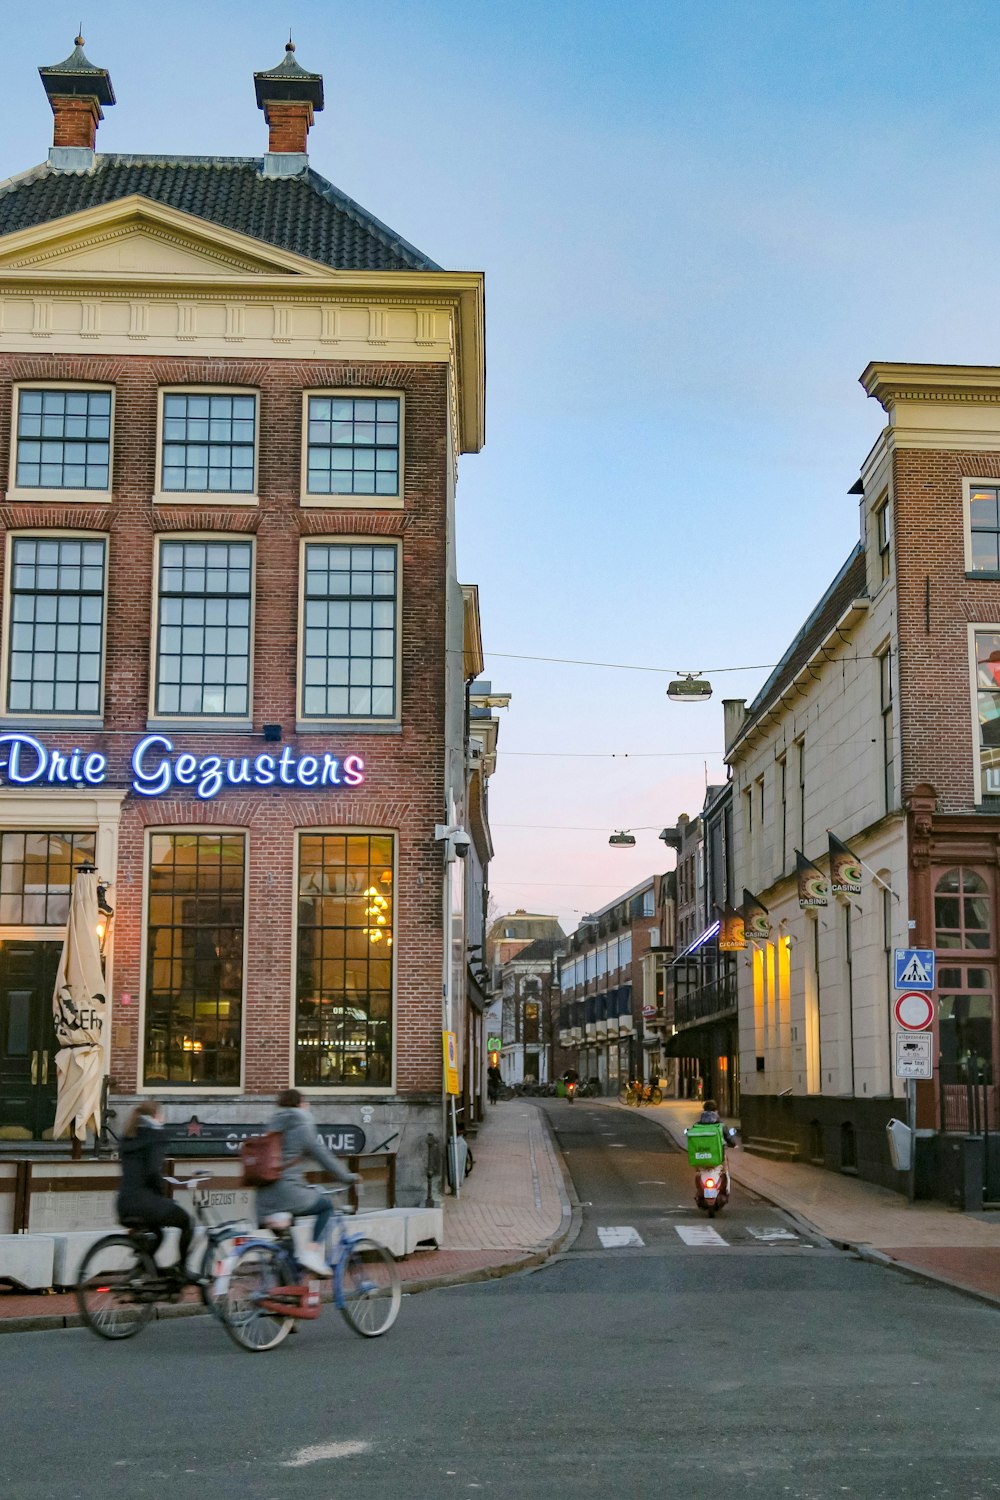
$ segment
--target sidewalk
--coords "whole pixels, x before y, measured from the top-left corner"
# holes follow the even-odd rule
[[[892,1262],[912,1272],[974,1294],[1000,1306],[1000,1214],[965,1214],[936,1202],[920,1201],[910,1204],[902,1195],[839,1173],[801,1163],[763,1159],[738,1148],[727,1157],[734,1180],[798,1218],[837,1245],[852,1249],[866,1258]],[[684,1149],[684,1128],[696,1120],[701,1107],[695,1102],[667,1100],[662,1105],[641,1107]],[[611,1100],[602,1100],[607,1106],[628,1108]]]
[[[562,1167],[544,1113],[527,1100],[515,1098],[491,1107],[487,1119],[471,1142],[476,1165],[462,1185],[460,1198],[445,1197],[443,1245],[437,1250],[419,1251],[398,1263],[404,1291],[411,1293],[502,1276],[538,1264],[562,1248],[570,1233],[573,1216]],[[0,1287],[0,1333],[78,1326],[81,1322],[72,1293],[34,1294],[20,1293]],[[188,1302],[158,1310],[158,1316],[175,1317],[202,1312],[196,1291],[190,1293]]]

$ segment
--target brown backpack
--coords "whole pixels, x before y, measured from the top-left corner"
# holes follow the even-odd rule
[[[283,1169],[282,1158],[283,1133],[278,1129],[245,1139],[239,1149],[243,1170],[242,1185],[255,1188],[272,1184],[281,1178]]]

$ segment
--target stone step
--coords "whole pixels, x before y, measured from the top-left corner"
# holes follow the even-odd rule
[[[801,1153],[797,1142],[760,1137],[756,1137],[743,1143],[742,1149],[749,1154],[775,1160],[795,1161],[800,1159]]]

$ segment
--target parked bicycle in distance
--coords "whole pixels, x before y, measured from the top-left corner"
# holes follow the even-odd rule
[[[252,1236],[236,1247],[216,1279],[215,1292],[223,1324],[238,1346],[250,1352],[265,1352],[276,1347],[288,1336],[297,1319],[315,1319],[320,1311],[319,1283],[308,1279],[298,1265],[292,1233],[293,1216],[287,1212],[270,1216],[264,1223],[274,1237]],[[396,1319],[401,1301],[401,1282],[393,1253],[366,1236],[347,1232],[344,1211],[337,1210],[325,1250],[327,1263],[333,1272],[333,1301],[347,1323],[360,1337],[375,1338],[387,1332]],[[332,1195],[346,1191],[342,1186],[321,1189]]]
[[[152,1319],[158,1303],[179,1303],[188,1284],[157,1266],[153,1250],[158,1234],[143,1223],[125,1218],[121,1230],[101,1238],[83,1256],[74,1290],[78,1307],[88,1328],[102,1339],[115,1340],[133,1337]],[[213,1295],[217,1271],[223,1260],[223,1249],[247,1229],[245,1222],[233,1221],[214,1223],[207,1217],[208,1194],[197,1191],[211,1180],[212,1174],[204,1170],[184,1179],[166,1177],[170,1184],[191,1190],[196,1222],[204,1229],[206,1238],[197,1279],[198,1290],[205,1306],[217,1313]]]
[[[624,1094],[624,1103],[639,1107],[643,1104],[658,1104],[662,1102],[663,1095],[660,1085],[651,1083],[645,1084],[639,1080],[632,1080],[628,1084]]]

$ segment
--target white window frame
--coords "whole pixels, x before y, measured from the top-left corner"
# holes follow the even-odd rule
[[[1000,622],[990,622],[979,621],[968,625],[968,649],[969,673],[972,762],[974,789],[974,805],[981,805],[985,796],[991,796],[995,794],[984,792],[982,786],[982,768],[980,740],[980,727],[978,713],[978,691],[975,638],[977,633],[989,632],[1000,635]]]
[[[992,570],[975,568],[973,563],[971,521],[971,492],[973,488],[986,487],[1000,489],[1000,478],[981,476],[974,478],[963,477],[962,485],[963,534],[965,571],[973,576],[991,578],[996,576]],[[980,625],[980,629],[988,628]]]
[[[876,593],[892,575],[893,516],[889,491],[887,490],[881,494],[872,511],[872,517],[874,532],[875,554],[877,561]],[[885,546],[883,549],[881,533],[885,529]]]
[[[170,823],[150,824],[144,829],[140,956],[137,1056],[136,1060],[137,1094],[180,1099],[202,1096],[234,1097],[243,1093],[246,1075],[248,966],[248,932],[250,923],[249,882],[252,853],[250,828],[225,823]],[[215,1085],[164,1083],[147,1084],[145,1072],[145,1033],[147,1002],[149,908],[150,894],[150,846],[153,835],[189,834],[240,834],[244,840],[243,935],[240,1071],[238,1085]]]
[[[291,942],[291,983],[289,1001],[289,1030],[288,1087],[297,1087],[302,1095],[318,1099],[349,1099],[361,1096],[394,1096],[398,1087],[399,1025],[398,977],[399,968],[396,956],[399,945],[398,913],[399,909],[398,885],[400,830],[372,825],[321,825],[294,828]],[[301,841],[303,836],[323,834],[376,837],[391,837],[393,845],[393,912],[394,934],[391,987],[392,1047],[391,1081],[389,1085],[362,1085],[355,1089],[341,1085],[301,1086],[295,1084],[296,1030],[297,1012],[298,902]]]
[[[147,710],[149,726],[160,728],[171,727],[179,732],[193,732],[220,727],[251,727],[253,722],[254,698],[256,589],[256,536],[249,533],[222,531],[194,530],[159,532],[154,536],[150,638],[150,666]],[[246,715],[229,715],[159,714],[156,709],[159,663],[160,548],[163,542],[249,543],[251,551],[250,608],[248,680],[248,708]]]
[[[103,728],[106,684],[110,559],[110,534],[102,530],[87,530],[33,526],[10,531],[6,534],[4,565],[3,634],[0,655],[0,721],[56,729],[63,723],[77,727]],[[13,589],[13,553],[15,541],[28,539],[55,540],[102,540],[105,549],[101,649],[101,664],[98,699],[100,707],[96,713],[54,710],[50,713],[26,712],[12,712],[9,707],[9,667]]]
[[[404,391],[386,388],[352,387],[311,387],[303,390],[301,413],[300,507],[341,510],[402,509],[404,504],[405,480],[405,435],[406,401]],[[398,489],[396,495],[355,495],[311,494],[308,490],[308,435],[309,401],[312,397],[355,399],[393,399],[399,402],[398,464]]]
[[[348,535],[330,534],[306,535],[300,538],[297,632],[296,733],[303,734],[315,731],[327,732],[333,727],[362,728],[370,732],[398,732],[401,725],[402,693],[402,651],[404,590],[402,544],[400,538],[352,534]],[[346,716],[325,718],[304,716],[305,614],[305,550],[310,545],[375,546],[395,546],[397,554],[396,570],[395,665],[395,711],[393,716]]]
[[[255,508],[259,503],[259,485],[261,406],[261,393],[258,387],[200,383],[196,384],[175,384],[160,386],[157,391],[157,416],[154,488],[152,498],[152,504],[167,506],[213,506]],[[252,491],[235,493],[222,491],[165,491],[162,487],[163,455],[163,433],[165,397],[169,395],[184,395],[189,396],[210,395],[252,396],[255,403],[254,434],[254,482]]]
[[[13,385],[11,411],[10,447],[6,501],[41,502],[61,501],[74,504],[79,503],[104,504],[110,503],[114,490],[116,387],[106,382],[89,382],[70,379],[53,380],[24,380]],[[23,390],[46,390],[64,392],[97,391],[110,393],[109,470],[107,489],[81,489],[38,487],[21,488],[16,483],[20,395]]]

